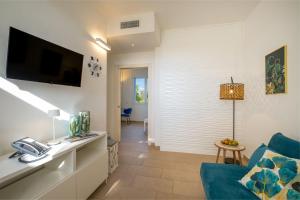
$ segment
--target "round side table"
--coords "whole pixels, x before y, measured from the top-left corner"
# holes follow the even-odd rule
[[[241,145],[235,146],[226,145],[221,143],[221,141],[219,141],[215,143],[215,145],[218,149],[217,157],[216,162],[217,164],[219,161],[220,151],[223,150],[223,154],[224,162],[225,162],[226,155],[226,151],[232,151],[233,155],[234,164],[235,163],[237,163],[236,151],[238,155],[239,164],[242,165],[242,160],[241,151],[244,151],[246,149],[245,147]]]

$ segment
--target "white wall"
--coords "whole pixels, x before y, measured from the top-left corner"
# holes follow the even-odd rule
[[[128,69],[121,69],[121,108],[131,108],[133,109],[131,117],[132,122],[133,121],[144,121],[148,116],[148,102],[146,102],[142,104],[137,103],[135,100],[135,94],[134,79],[137,78],[148,78],[148,69],[146,68],[130,68]]]
[[[300,103],[298,103],[298,118],[300,122]],[[298,102],[300,102],[300,87],[298,87]],[[297,52],[300,52],[300,40],[298,37],[298,48]],[[300,133],[300,123],[296,123],[298,124],[298,133]],[[300,28],[300,23],[298,20],[298,31]],[[300,57],[298,57],[298,65],[300,65]],[[298,11],[300,11],[300,2],[298,5]],[[298,67],[298,74],[300,74],[300,70]],[[299,81],[298,85],[300,85],[300,79],[297,81]]]
[[[262,143],[267,143],[272,135],[277,132],[281,132],[292,138],[300,140],[299,117],[299,109],[300,81],[299,77],[300,73],[300,64],[299,59],[300,45],[299,41],[300,31],[300,1],[262,1],[245,21],[245,44],[244,48],[245,56],[244,68],[245,72],[246,96],[246,100],[243,106],[245,115],[242,142],[247,146],[247,154],[250,155],[256,147]],[[264,56],[284,45],[287,45],[288,85],[288,90],[287,94],[265,95],[265,57]]]
[[[95,130],[106,130],[106,52],[96,45],[91,37],[97,36],[105,39],[105,24],[100,16],[89,15],[89,20],[85,19],[79,15],[72,15],[72,12],[65,10],[66,6],[69,10],[73,5],[45,2],[41,3],[35,2],[17,2],[13,3],[5,2],[0,2],[0,71],[1,77],[5,77],[6,59],[8,41],[9,25],[77,52],[84,54],[83,72],[82,77],[81,88],[17,80],[8,80],[16,85],[22,90],[27,91],[37,96],[71,114],[83,110],[90,110],[92,119],[91,124],[91,128]],[[9,143],[19,138],[27,136],[41,140],[45,140],[51,138],[52,129],[51,120],[46,113],[42,112],[35,107],[30,105],[10,94],[0,89],[0,108],[1,112],[0,123],[0,154],[12,150]],[[99,78],[91,78],[87,67],[87,63],[90,56],[95,56],[99,58],[103,68],[103,72]],[[67,125],[67,121],[57,121],[58,129],[58,135],[64,135],[68,133]],[[85,8],[80,8],[80,12],[84,12]],[[97,19],[96,23],[92,23],[92,19]]]
[[[230,81],[230,76],[232,76],[236,82],[243,82],[242,75],[239,71],[241,67],[242,55],[242,24],[238,23],[233,24],[215,25],[200,27],[194,27],[182,29],[172,29],[163,31],[161,46],[155,50],[155,75],[156,81],[154,98],[156,103],[154,119],[154,126],[155,142],[164,151],[173,151],[206,154],[216,154],[216,149],[213,142],[232,135],[232,101],[227,101],[219,100],[219,85]],[[243,102],[237,102],[237,120],[236,127],[238,139],[240,137],[241,129],[241,118],[240,107],[243,106]]]
[[[140,67],[148,67],[148,117],[149,124],[148,131],[148,138],[152,139],[152,128],[150,124],[152,124],[152,108],[154,104],[154,100],[152,98],[155,87],[153,86],[154,82],[153,72],[154,68],[154,52],[148,51],[150,52],[144,52],[121,54],[114,54],[108,55],[108,115],[108,131],[115,139],[120,140],[119,136],[120,130],[120,124],[118,116],[116,116],[118,112],[118,106],[120,103],[121,98],[118,89],[119,85],[118,78],[120,75],[120,68],[125,67],[129,68],[135,67],[133,68]]]
[[[246,153],[248,157],[262,142],[267,143],[272,135],[277,132],[281,132],[292,138],[300,140],[299,95],[300,78],[299,63],[299,34],[300,5],[298,1],[284,1],[278,2],[262,1],[244,22],[239,23],[181,29],[175,29],[165,30],[162,34],[162,42],[160,47],[156,49],[155,54],[154,76],[156,80],[154,84],[156,89],[154,96],[155,111],[154,117],[154,136],[156,144],[160,146],[161,150],[198,153],[203,154],[216,154],[216,149],[212,143],[226,137],[231,137],[232,127],[232,101],[219,101],[219,83],[229,82],[229,76],[233,76],[236,82],[245,83],[245,100],[236,102],[236,138],[247,147]],[[265,72],[264,57],[269,53],[286,44],[288,48],[288,94],[265,95]]]

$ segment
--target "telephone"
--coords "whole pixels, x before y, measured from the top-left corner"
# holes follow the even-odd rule
[[[19,158],[20,163],[21,162],[32,162],[38,160],[48,155],[46,153],[52,148],[35,140],[31,138],[27,137],[26,137],[19,140],[12,142],[11,144],[13,148],[17,149],[17,152],[10,156],[9,158],[12,158],[18,156],[23,156]],[[21,158],[25,155],[25,156],[23,159]],[[24,158],[26,158],[26,160],[24,160]],[[30,154],[28,155],[26,155],[26,154]],[[30,161],[27,160],[30,159]]]

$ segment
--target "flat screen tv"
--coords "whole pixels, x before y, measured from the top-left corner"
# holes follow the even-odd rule
[[[81,87],[81,80],[83,60],[84,56],[80,54],[57,45],[24,32],[10,26],[7,60],[7,65],[6,74],[7,78],[49,83],[56,84],[74,86]]]

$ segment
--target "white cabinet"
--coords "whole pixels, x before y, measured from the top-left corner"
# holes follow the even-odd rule
[[[104,180],[107,178],[108,170],[108,165],[103,163],[108,163],[108,155],[106,151],[104,154],[95,157],[97,158],[92,161],[77,171],[76,177],[77,187],[77,198],[80,199],[86,199],[92,192],[96,190],[96,189],[99,185],[99,180]]]
[[[92,194],[100,184],[106,180],[108,176],[108,163],[107,140],[105,132],[98,132],[99,136],[71,143],[65,142],[55,146],[49,151],[49,156],[37,162],[27,164],[21,163],[14,159],[8,159],[8,155],[2,156],[0,158],[0,199],[85,199]]]
[[[69,176],[71,177],[66,178],[62,183],[57,185],[51,190],[45,194],[40,197],[40,199],[50,200],[57,199],[76,199],[76,180],[74,176]]]

